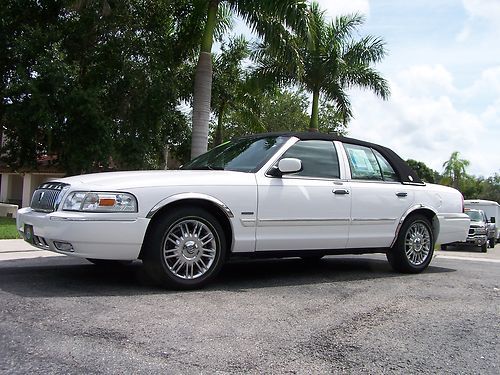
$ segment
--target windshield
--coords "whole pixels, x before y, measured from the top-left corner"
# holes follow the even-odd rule
[[[256,138],[243,138],[227,142],[219,146],[196,158],[184,166],[182,169],[193,170],[198,170],[202,169],[211,170],[226,170],[246,172],[256,172],[280,147],[289,137],[275,136],[274,137]]]
[[[471,221],[476,222],[484,221],[484,219],[480,212],[478,211],[466,211],[466,214],[470,217]]]

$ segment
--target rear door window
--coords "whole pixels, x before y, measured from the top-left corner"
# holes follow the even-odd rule
[[[346,151],[351,171],[351,175],[352,179],[367,180],[376,180],[383,181],[383,175],[374,153],[371,148],[363,146],[348,144],[343,144]]]

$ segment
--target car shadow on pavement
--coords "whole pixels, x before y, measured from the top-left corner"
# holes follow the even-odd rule
[[[463,252],[478,253],[482,253],[481,248],[478,246],[464,245],[448,245],[445,250],[440,250],[440,251],[453,253],[454,252]],[[490,248],[487,249],[490,250]]]
[[[87,296],[119,296],[176,293],[180,292],[164,289],[158,286],[145,274],[141,262],[135,262],[129,265],[106,267],[95,266],[83,260],[62,258],[43,258],[39,265],[33,260],[16,260],[12,266],[2,264],[0,268],[0,290],[24,297],[64,297]],[[298,258],[276,259],[242,260],[232,261],[225,265],[218,277],[200,292],[221,291],[237,291],[245,289],[292,286],[398,277],[412,277],[393,272],[386,260],[360,257],[327,257],[316,261],[306,261]],[[455,272],[454,269],[430,266],[425,273]]]
[[[362,256],[332,256],[314,261],[303,260],[299,258],[273,259],[264,259],[245,261],[238,261],[227,264],[215,282],[206,289],[245,289],[314,284],[366,280],[384,278],[403,277],[407,276],[393,271],[385,258],[376,259]],[[430,266],[425,273],[433,273],[454,272],[454,269]]]

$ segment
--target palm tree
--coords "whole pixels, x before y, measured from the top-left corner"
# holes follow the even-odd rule
[[[460,152],[456,151],[451,154],[450,159],[443,163],[444,173],[443,171],[443,176],[450,179],[454,188],[458,189],[460,180],[466,176],[466,167],[468,167],[470,163],[468,160],[459,158],[459,153]]]
[[[345,125],[352,116],[351,104],[346,90],[353,87],[370,89],[384,100],[391,94],[387,82],[371,65],[378,62],[385,56],[384,42],[379,38],[368,36],[364,37],[359,40],[354,40],[353,34],[364,21],[363,17],[357,14],[341,16],[330,22],[325,21],[324,13],[317,2],[310,4],[308,38],[296,37],[286,45],[286,49],[296,49],[297,53],[289,53],[283,57],[282,52],[263,44],[261,49],[255,54],[263,80],[269,80],[277,76],[280,83],[289,84],[297,84],[312,94],[312,107],[309,125],[309,131],[317,131],[320,98],[322,94],[326,100],[334,103]],[[288,56],[298,56],[297,60],[291,62]]]
[[[279,49],[286,42],[287,36],[291,30],[307,30],[307,5],[305,0],[204,0],[199,0],[206,6],[207,14],[205,26],[200,48],[200,54],[197,65],[195,76],[192,124],[192,141],[191,158],[196,157],[207,150],[212,81],[212,64],[211,51],[220,8],[225,7],[245,20],[252,30],[267,43]]]
[[[243,35],[229,40],[229,42],[221,45],[221,53],[214,58],[213,65],[213,85],[212,108],[217,116],[217,126],[214,141],[214,145],[218,145],[222,143],[223,137],[223,125],[226,113],[238,104],[239,98],[244,91],[245,81],[245,74],[242,65],[243,60],[249,56],[250,51],[248,45],[248,41],[245,40]]]

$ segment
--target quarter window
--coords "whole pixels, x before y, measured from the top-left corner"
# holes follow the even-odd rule
[[[334,144],[330,141],[312,140],[307,140],[303,141],[299,141],[289,148],[281,158],[296,158],[302,160],[302,171],[290,175],[297,176],[323,178],[340,178],[340,172],[337,154]]]
[[[374,153],[381,169],[384,181],[389,181],[394,182],[399,181],[397,175],[392,167],[389,163],[377,150],[373,150]]]

